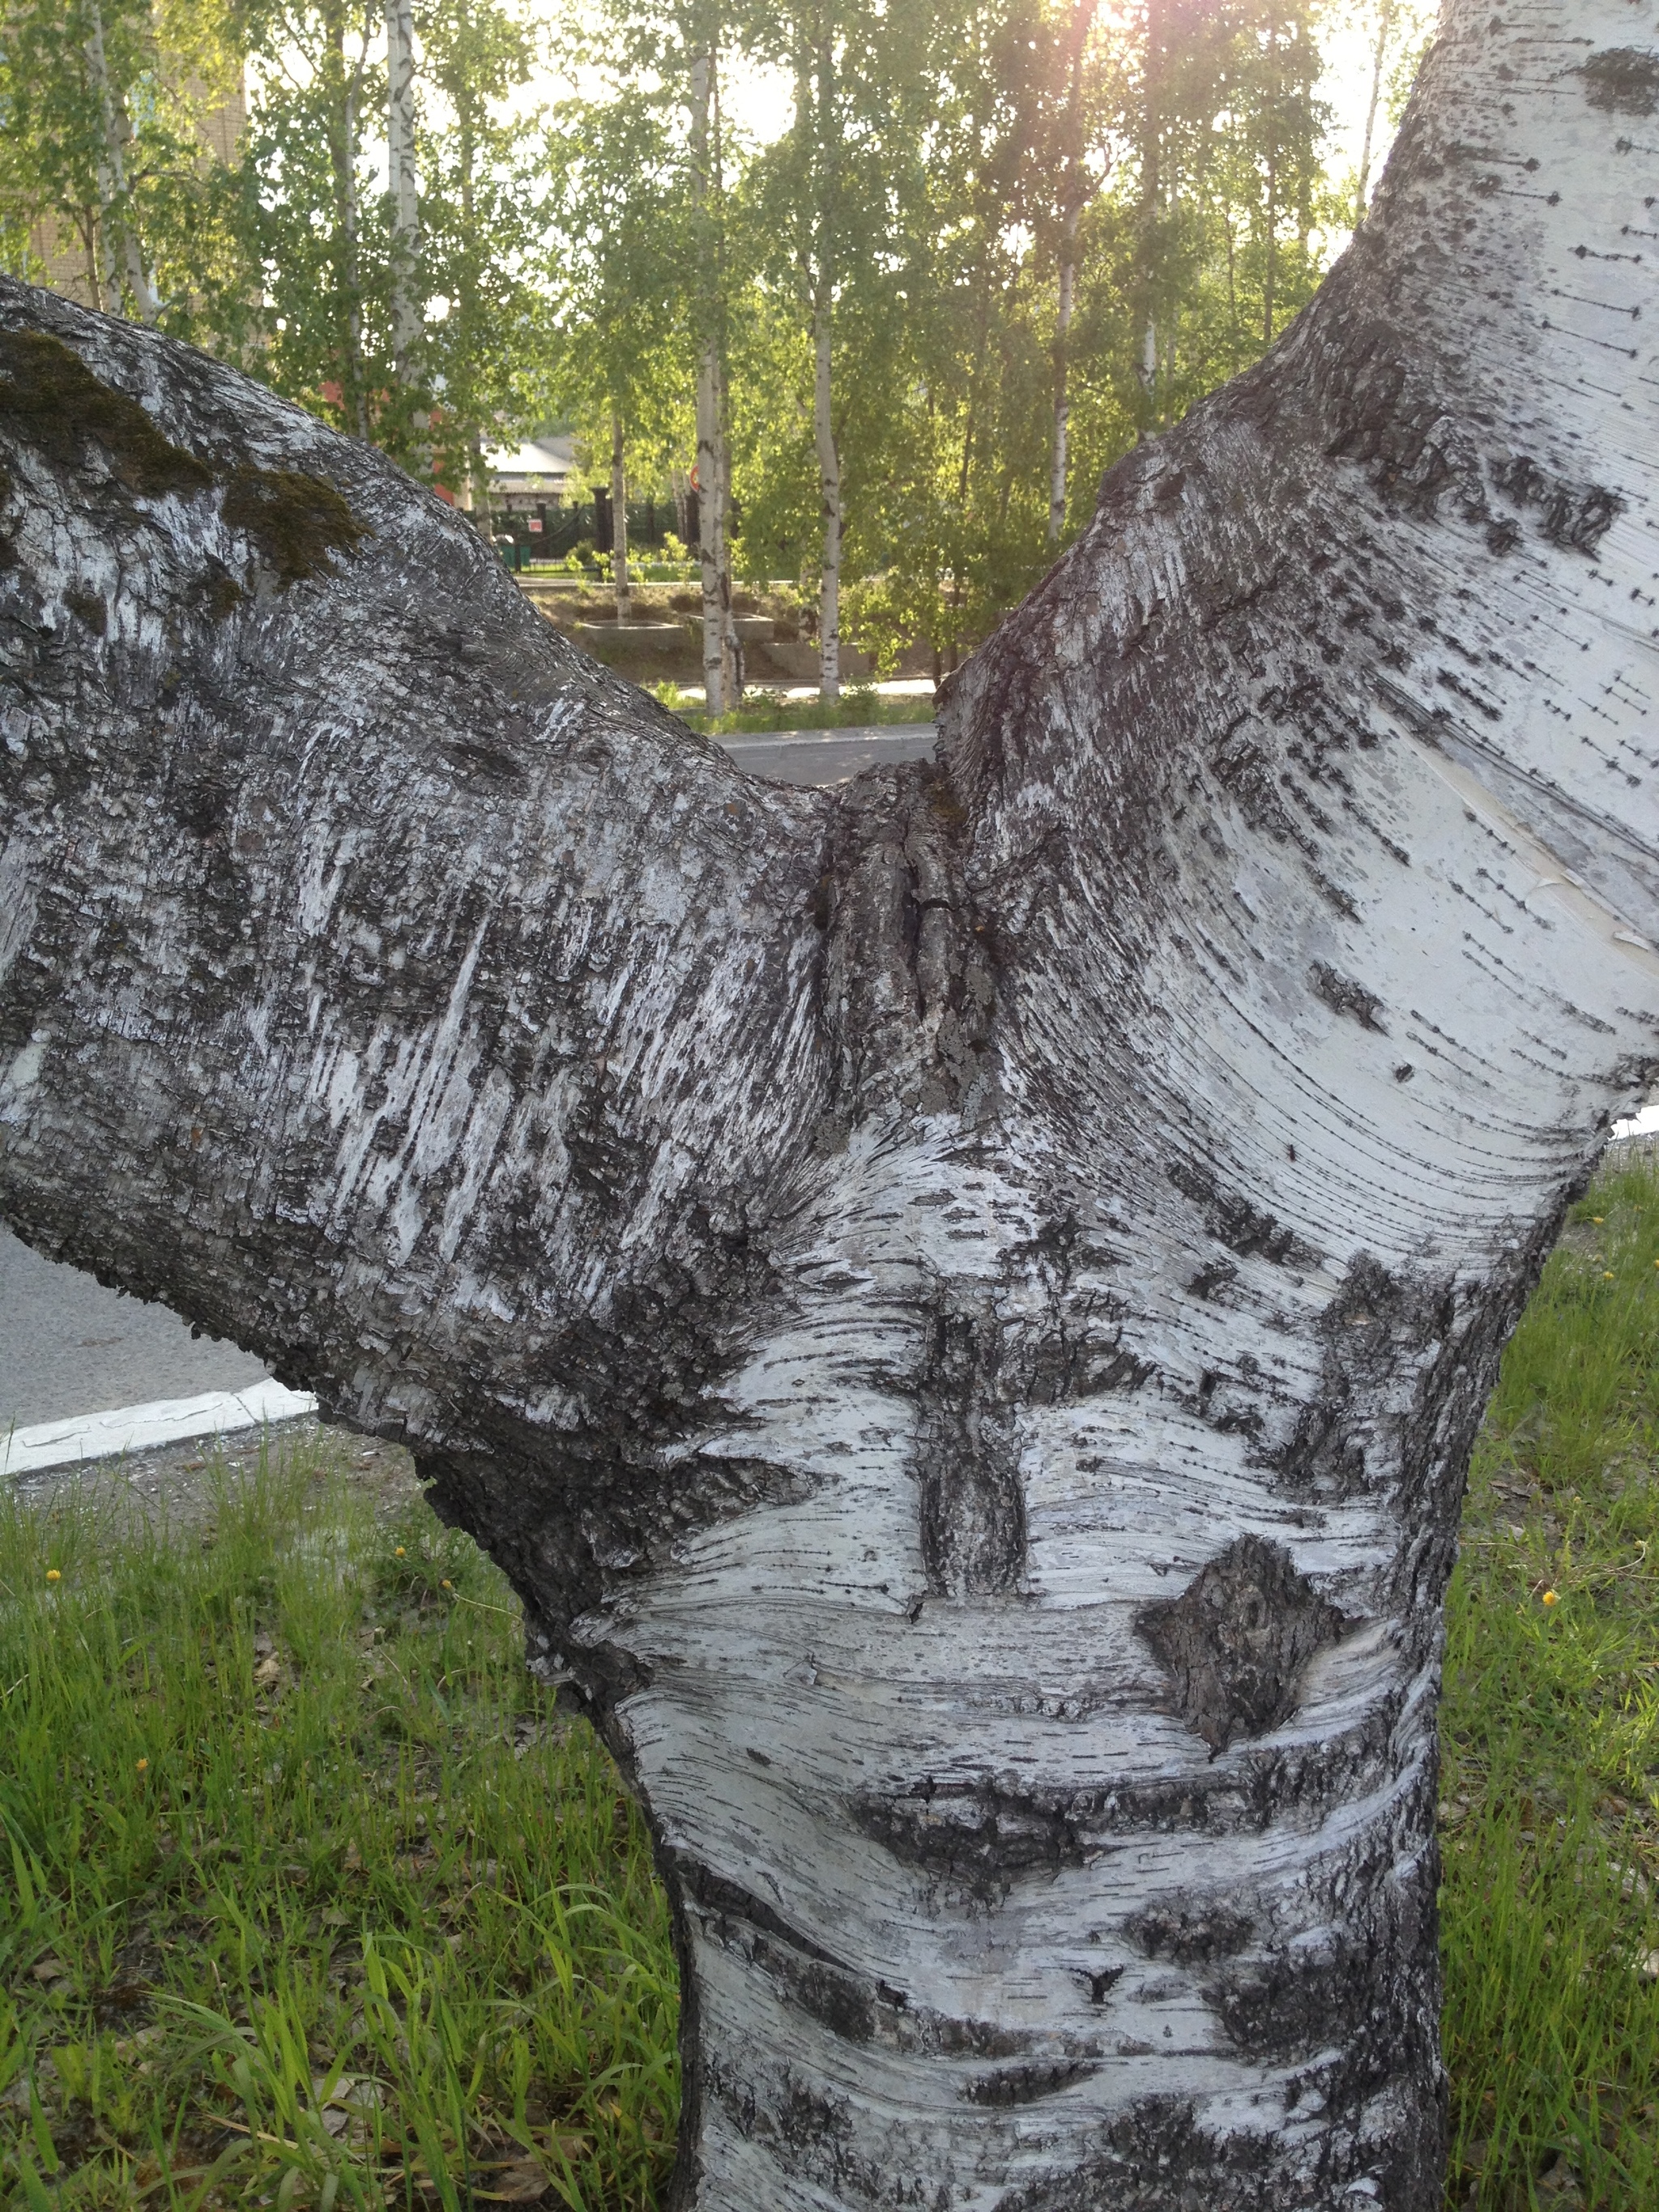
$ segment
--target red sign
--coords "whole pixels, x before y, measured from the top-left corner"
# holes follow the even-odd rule
[[[528,521],[528,530],[533,533],[540,533],[544,527],[543,520],[539,517],[531,517]]]

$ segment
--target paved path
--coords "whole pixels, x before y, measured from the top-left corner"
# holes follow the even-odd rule
[[[931,723],[891,724],[811,732],[732,737],[719,740],[738,764],[757,776],[799,785],[827,786],[844,781],[872,767],[931,757],[936,738],[936,726]]]
[[[26,1460],[30,1466],[110,1449],[115,1425],[90,1422],[76,1438],[67,1434],[77,1417],[133,1407],[148,1417],[131,1429],[135,1443],[171,1420],[170,1434],[208,1433],[236,1418],[224,1394],[240,1394],[244,1403],[265,1404],[247,1395],[265,1373],[260,1362],[228,1343],[191,1339],[187,1326],[167,1310],[104,1289],[91,1277],[40,1259],[0,1226],[0,1466],[8,1432],[53,1427],[54,1437],[33,1439]],[[925,757],[933,750],[935,726],[927,723],[735,737],[724,742],[735,759],[756,775],[796,784],[827,786],[845,781],[874,765]],[[198,1401],[198,1412],[166,1413],[158,1401]],[[55,1436],[58,1424],[66,1426],[61,1448]],[[26,1454],[18,1451],[16,1472],[23,1472]]]
[[[137,1403],[246,1388],[264,1376],[263,1364],[233,1346],[209,1339],[192,1340],[187,1325],[166,1309],[106,1290],[90,1276],[43,1259],[0,1228],[0,1432]]]

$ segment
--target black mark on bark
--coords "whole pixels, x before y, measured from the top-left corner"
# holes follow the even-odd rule
[[[922,1388],[922,1413],[914,1465],[921,1492],[921,1547],[932,1593],[957,1597],[1006,1591],[1016,1585],[1025,1561],[1026,1535],[1024,1492],[1018,1472],[1018,1442],[1012,1411],[998,1397],[999,1333],[994,1320],[945,1314],[935,1318]]]
[[[1226,1906],[1174,1899],[1145,1908],[1125,1923],[1125,1936],[1151,1958],[1167,1958],[1182,1966],[1211,1963],[1241,1952],[1250,1939],[1254,1925],[1248,1917]]]
[[[1382,999],[1325,962],[1316,962],[1310,969],[1310,979],[1316,994],[1338,1013],[1352,1015],[1364,1028],[1379,1034],[1388,1034],[1379,1017],[1382,1010]]]
[[[1334,1500],[1388,1486],[1428,1444],[1411,1444],[1417,1423],[1408,1407],[1438,1404],[1422,1359],[1460,1361],[1449,1287],[1443,1280],[1395,1276],[1371,1255],[1362,1252],[1350,1262],[1345,1280],[1318,1323],[1324,1346],[1320,1396],[1300,1411],[1289,1441],[1264,1454],[1264,1463],[1276,1468],[1293,1494]]]
[[[1344,1619],[1336,1607],[1322,1598],[1283,1547],[1250,1534],[1239,1539],[1203,1568],[1179,1598],[1145,1607],[1137,1624],[1168,1675],[1177,1711],[1214,1753],[1224,1749],[1237,1736],[1258,1736],[1279,1726],[1295,1708],[1301,1672],[1315,1652],[1340,1637]]]
[[[1645,116],[1653,113],[1659,104],[1659,58],[1646,51],[1625,48],[1605,50],[1591,57],[1579,70],[1586,88],[1586,98],[1592,106],[1606,112]]]
[[[962,2094],[966,2101],[982,2106],[1009,2107],[1031,2103],[1059,2092],[1099,2070],[1097,2063],[1075,2059],[1047,2063],[1036,2063],[1004,2069],[968,2083]]]
[[[1275,1217],[1221,1186],[1208,1168],[1197,1162],[1177,1160],[1168,1166],[1169,1179],[1182,1194],[1203,1209],[1208,1232],[1240,1256],[1261,1256],[1276,1264],[1304,1269],[1318,1266],[1322,1255]],[[1200,1290],[1199,1277],[1191,1286],[1200,1295],[1209,1296],[1224,1278],[1219,1277]]]

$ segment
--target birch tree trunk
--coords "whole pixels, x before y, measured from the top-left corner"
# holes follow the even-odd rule
[[[729,617],[729,576],[726,567],[715,223],[713,115],[715,58],[712,47],[695,56],[690,69],[690,138],[695,233],[699,264],[699,349],[696,396],[696,469],[702,611],[702,656],[706,708],[711,715],[726,711],[725,640]]]
[[[91,0],[86,49],[88,73],[99,105],[101,144],[96,171],[100,206],[99,234],[104,254],[102,295],[114,303],[120,300],[123,277],[140,321],[153,325],[161,310],[133,217],[126,167],[126,149],[132,136],[125,100],[112,81],[106,51],[101,10],[95,0]]]
[[[1063,122],[1063,202],[1059,243],[1049,500],[1047,538],[1051,548],[1059,546],[1065,527],[1068,473],[1069,390],[1069,334],[1074,307],[1078,235],[1085,185],[1083,167],[1083,70],[1085,52],[1097,13],[1097,0],[1076,0],[1070,32],[1066,95]]]
[[[947,691],[939,763],[877,771],[830,793],[757,784],[541,622],[465,522],[369,452],[188,349],[9,282],[1,288],[0,1212],[31,1243],[248,1345],[349,1425],[410,1443],[441,1510],[477,1532],[524,1594],[532,1662],[592,1716],[647,1805],[681,1946],[685,2095],[676,2204],[703,2212],[1438,2206],[1445,2111],[1437,2039],[1435,1730],[1442,1613],[1468,1453],[1504,1340],[1614,1115],[1643,1095],[1659,1040],[1653,308],[1659,48],[1620,0],[1455,0],[1369,221],[1314,304],[1260,365],[1110,472],[1092,523]]]
[[[1380,0],[1376,37],[1372,54],[1372,67],[1355,185],[1353,223],[1356,229],[1365,216],[1376,121],[1381,106],[1383,77],[1394,25],[1395,0]]]
[[[385,21],[387,46],[388,143],[389,187],[392,201],[392,313],[394,361],[399,380],[410,387],[416,378],[424,319],[418,295],[420,238],[416,142],[412,0],[386,0]]]
[[[1054,385],[1050,483],[1047,538],[1049,546],[1057,548],[1064,532],[1067,492],[1069,404],[1068,375],[1069,331],[1074,308],[1076,247],[1079,212],[1075,198],[1068,200],[1062,216],[1054,360]]]
[[[612,519],[612,568],[617,617],[620,623],[631,619],[631,596],[628,561],[627,485],[623,432],[620,412],[613,408],[611,419],[611,492]]]
[[[336,0],[325,19],[325,66],[331,70],[338,100],[329,118],[329,151],[338,230],[337,264],[340,292],[342,410],[359,441],[368,443],[369,427],[363,361],[357,179],[356,96],[364,57],[361,52],[356,68],[347,68],[344,9]]]
[[[1164,0],[1144,0],[1144,55],[1140,118],[1138,299],[1140,328],[1139,378],[1142,389],[1142,434],[1158,426],[1160,410],[1158,398],[1158,302],[1155,292],[1157,235],[1162,208],[1162,76],[1164,57]]]
[[[842,559],[842,495],[838,452],[834,432],[832,368],[833,312],[827,289],[815,304],[812,320],[814,350],[814,428],[820,483],[822,530],[819,625],[820,696],[825,702],[839,699],[841,692],[839,655],[839,588]]]

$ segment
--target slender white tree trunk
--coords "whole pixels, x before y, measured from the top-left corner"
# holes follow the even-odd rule
[[[611,493],[612,516],[612,569],[617,621],[627,622],[631,616],[631,595],[629,573],[627,489],[623,428],[619,410],[611,409]]]
[[[1642,120],[1659,99],[1659,45],[1619,0],[1455,0],[1370,218],[1315,303],[1263,362],[1109,473],[1097,518],[950,690],[939,760],[811,793],[757,784],[587,663],[530,610],[465,523],[384,462],[220,366],[15,283],[0,283],[0,384],[68,395],[105,450],[58,440],[40,407],[0,406],[9,546],[0,597],[0,1212],[32,1242],[248,1344],[349,1425],[409,1441],[443,1511],[479,1532],[525,1595],[532,1660],[592,1715],[648,1805],[682,1947],[685,2094],[677,2204],[696,2212],[862,2212],[878,2206],[1437,2212],[1443,2142],[1432,1823],[1441,1613],[1468,1453],[1502,1346],[1571,1197],[1659,1057],[1659,798],[1651,540],[1659,454],[1644,434],[1659,265],[1629,245],[1659,174]]]
[[[1057,547],[1064,533],[1068,475],[1069,390],[1069,335],[1074,308],[1078,236],[1085,190],[1082,103],[1085,52],[1097,11],[1097,0],[1076,0],[1071,29],[1067,93],[1064,122],[1064,201],[1060,237],[1055,337],[1054,349],[1054,387],[1049,507],[1047,534],[1049,545]]]
[[[90,0],[89,27],[86,46],[88,74],[100,107],[100,145],[97,170],[104,294],[113,304],[121,298],[123,276],[138,319],[147,325],[154,325],[161,307],[144,257],[131,198],[125,155],[132,134],[124,97],[112,82],[107,62],[101,11],[96,0]]]
[[[1074,199],[1068,202],[1062,220],[1056,315],[1050,483],[1047,534],[1048,544],[1057,547],[1064,532],[1068,474],[1069,380],[1069,334],[1074,307],[1076,250],[1079,210]]]
[[[699,360],[696,398],[698,517],[702,602],[702,662],[707,708],[711,715],[726,710],[724,638],[727,617],[724,534],[720,458],[718,362],[713,345],[705,347]]]
[[[388,166],[392,219],[392,318],[394,365],[399,382],[410,394],[419,387],[425,307],[421,295],[421,241],[416,133],[415,61],[412,0],[385,0],[388,82]],[[423,442],[429,422],[425,409],[416,408],[410,417],[416,441],[411,459],[423,475],[430,467],[430,450]]]
[[[696,465],[702,605],[702,661],[707,710],[713,715],[725,711],[726,701],[725,639],[729,616],[729,580],[726,565],[718,310],[718,283],[713,109],[714,99],[714,56],[708,51],[695,57],[690,70],[692,173],[697,248],[701,325],[696,395]]]
[[[368,443],[369,427],[363,358],[356,154],[356,88],[361,72],[346,69],[343,17],[337,15],[331,22],[331,57],[337,73],[340,100],[337,125],[329,130],[329,154],[334,177],[336,216],[339,227],[343,333],[341,374],[343,410],[359,441]]]
[[[815,305],[812,331],[814,345],[814,425],[820,484],[822,532],[819,625],[820,696],[827,702],[840,697],[839,609],[842,521],[840,467],[833,422],[832,305],[826,294]]]
[[[1355,189],[1353,222],[1356,228],[1364,217],[1368,198],[1376,122],[1380,109],[1383,76],[1394,23],[1395,0],[1380,0],[1372,67]]]
[[[385,21],[387,45],[388,161],[392,220],[392,301],[394,359],[400,378],[412,374],[423,326],[417,294],[420,238],[416,138],[414,42],[411,0],[386,0]]]

